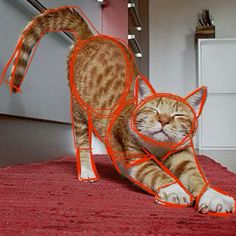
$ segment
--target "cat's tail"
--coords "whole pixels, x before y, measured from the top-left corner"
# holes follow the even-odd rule
[[[49,32],[68,31],[73,33],[73,35],[83,40],[93,36],[93,35],[84,19],[74,8],[68,7],[63,7],[55,9],[48,10],[37,16],[26,26],[21,35],[18,42],[15,52],[13,64],[10,79],[10,84],[12,89],[15,93],[19,91],[22,82],[25,74],[28,68],[28,64],[30,64],[30,58],[32,51],[39,41],[41,37],[45,34]]]

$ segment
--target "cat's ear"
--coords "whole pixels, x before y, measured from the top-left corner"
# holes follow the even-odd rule
[[[154,89],[146,78],[138,76],[135,81],[134,88],[134,97],[136,104],[138,104],[146,98],[151,95],[156,94],[155,90]]]
[[[191,93],[185,97],[185,99],[193,108],[195,112],[197,117],[199,117],[201,113],[207,97],[207,89],[206,85],[195,90]]]

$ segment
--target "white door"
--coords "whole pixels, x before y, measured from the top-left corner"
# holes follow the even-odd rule
[[[199,85],[206,85],[208,88],[208,98],[200,120],[199,141],[199,149],[236,149],[236,39],[204,39],[199,41],[198,49],[199,55]]]

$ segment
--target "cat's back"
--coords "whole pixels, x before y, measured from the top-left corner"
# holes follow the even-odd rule
[[[70,74],[73,74],[73,80],[78,94],[83,101],[92,109],[99,111],[99,113],[107,114],[111,113],[114,109],[130,92],[130,87],[133,80],[136,75],[133,74],[134,70],[133,66],[136,68],[128,51],[122,44],[117,41],[114,42],[113,39],[100,37],[93,37],[83,44],[77,43],[70,53],[69,62],[69,68]]]

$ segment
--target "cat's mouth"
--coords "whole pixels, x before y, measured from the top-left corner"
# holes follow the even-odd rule
[[[153,136],[156,135],[162,135],[167,136],[165,137],[169,140],[172,140],[172,138],[162,129],[158,130],[155,130],[150,132],[152,136],[153,134]]]
[[[155,135],[161,133],[165,134],[166,135],[167,135],[165,131],[164,131],[162,128],[158,130],[154,130],[150,131],[150,134]]]

